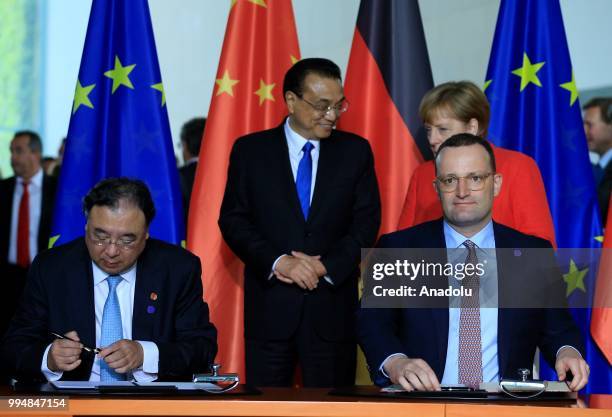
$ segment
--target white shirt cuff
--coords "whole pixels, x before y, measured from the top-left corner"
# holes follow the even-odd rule
[[[148,382],[156,380],[158,378],[159,360],[159,350],[156,344],[150,341],[135,341],[143,347],[143,363],[141,368],[132,370],[132,375],[135,380],[139,382]]]
[[[385,372],[384,367],[385,363],[386,363],[392,358],[397,356],[401,356],[407,358],[407,356],[403,353],[395,353],[390,355],[380,364],[379,370],[385,378],[390,378],[389,375]]]
[[[268,280],[274,277],[274,272],[276,268],[277,264],[281,258],[289,255],[284,254],[282,255],[280,255],[274,262],[272,266],[272,269],[268,277]]]
[[[45,377],[49,381],[58,381],[63,375],[63,371],[55,372],[49,369],[47,365],[48,363],[48,354],[52,345],[50,343],[46,349],[43,356],[41,366],[41,371]]]
[[[556,357],[558,356],[561,350],[567,347],[572,349],[577,352],[580,357],[582,358],[582,356],[580,352],[577,349],[570,345],[564,345],[559,348],[556,353]]]

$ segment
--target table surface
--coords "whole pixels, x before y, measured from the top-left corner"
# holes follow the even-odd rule
[[[571,402],[528,402],[522,403],[506,402],[430,400],[426,401],[334,396],[327,395],[328,389],[306,389],[274,388],[262,389],[262,395],[242,396],[196,396],[176,397],[144,396],[72,396],[68,398],[69,404],[68,409],[45,410],[29,409],[9,409],[6,404],[8,396],[17,396],[7,387],[1,387],[0,392],[2,405],[0,412],[1,416],[58,415],[156,416],[165,415],[190,416],[233,416],[314,417],[396,417],[418,416],[429,417],[470,417],[489,416],[502,417],[511,416],[576,417],[580,416],[597,417],[612,417],[612,409],[586,408],[585,401]],[[612,404],[612,395],[591,397],[597,399],[599,404]]]

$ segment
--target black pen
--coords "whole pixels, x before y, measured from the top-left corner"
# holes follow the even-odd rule
[[[52,335],[59,339],[63,339],[72,341],[80,343],[82,342],[80,342],[68,337],[54,332],[50,332],[51,334]],[[85,346],[84,345],[82,349],[86,351],[91,352],[95,354],[97,354],[102,350],[99,348],[93,348]]]

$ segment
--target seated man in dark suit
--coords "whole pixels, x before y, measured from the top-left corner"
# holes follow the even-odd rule
[[[462,295],[459,308],[449,308],[449,297],[443,298],[444,304],[420,308],[368,308],[364,299],[358,314],[358,338],[366,356],[375,382],[380,385],[400,384],[407,390],[440,390],[440,383],[476,386],[481,382],[497,381],[502,378],[516,379],[518,368],[532,368],[536,347],[540,348],[549,363],[554,364],[560,381],[566,380],[568,371],[574,374],[569,388],[577,391],[587,384],[589,368],[579,352],[582,348],[580,335],[567,309],[557,308],[482,308],[482,303],[466,304]],[[476,263],[485,248],[498,248],[493,270],[501,292],[501,283],[515,284],[522,274],[508,274],[508,263],[520,264],[523,259],[504,258],[499,248],[545,248],[551,248],[550,242],[527,235],[492,221],[491,213],[493,200],[502,187],[502,177],[496,172],[494,155],[490,146],[485,140],[470,134],[460,134],[452,137],[442,144],[435,159],[436,177],[434,184],[443,208],[444,218],[382,236],[377,248],[444,248],[448,251],[461,249],[466,263]],[[486,281],[479,281],[474,274],[461,285],[472,285],[480,295]],[[518,295],[525,293],[519,288]]]
[[[199,259],[182,248],[149,238],[148,228],[155,214],[155,208],[149,191],[142,181],[123,178],[101,180],[84,198],[84,210],[87,220],[84,237],[40,254],[33,262],[23,298],[3,341],[1,358],[11,374],[19,379],[75,380],[108,381],[131,379],[142,381],[191,378],[193,373],[206,371],[216,354],[216,330],[209,320],[208,308],[202,299],[201,269]],[[102,350],[96,355],[86,349],[98,346]],[[51,332],[66,336],[62,338],[54,337]]]

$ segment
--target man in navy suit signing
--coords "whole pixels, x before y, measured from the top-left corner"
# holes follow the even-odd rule
[[[525,284],[537,283],[542,276],[526,265],[524,253],[535,251],[538,255],[550,251],[551,245],[546,240],[526,235],[492,221],[492,205],[502,186],[502,176],[496,172],[494,155],[488,142],[470,134],[458,134],[447,140],[440,148],[435,160],[436,174],[435,187],[443,208],[444,218],[381,236],[377,248],[442,248],[450,254],[460,250],[467,264],[477,265],[478,259],[484,259],[486,249],[492,249],[495,257],[486,279],[479,279],[475,273],[462,281],[461,286],[474,289],[476,298],[459,295],[459,304],[452,304],[452,296],[443,298],[444,303],[421,305],[417,308],[369,308],[363,299],[358,315],[358,339],[365,353],[374,380],[378,385],[399,384],[407,390],[440,390],[440,384],[461,384],[476,387],[482,382],[497,381],[503,378],[516,379],[519,367],[531,369],[536,348],[540,348],[548,363],[554,364],[559,380],[569,380],[568,373],[572,374],[570,388],[577,391],[586,385],[590,369],[580,353],[582,347],[580,335],[569,313],[558,304],[548,308],[531,305],[527,308],[503,308],[503,289],[510,289],[516,300],[535,295],[536,300],[548,298],[547,292],[528,291]],[[494,307],[482,308],[482,301],[491,282],[499,293],[500,303]],[[552,274],[550,289],[557,289],[562,281],[559,275]],[[510,255],[498,248],[526,248],[510,250]]]
[[[134,379],[138,381],[190,379],[193,373],[206,371],[216,354],[216,330],[209,320],[208,308],[202,299],[201,269],[199,259],[182,248],[149,237],[148,229],[156,211],[150,193],[143,181],[124,178],[111,178],[99,182],[84,198],[84,209],[87,220],[84,237],[40,254],[33,262],[22,301],[3,341],[2,359],[10,374],[20,379],[113,381]],[[90,350],[95,347],[102,348],[97,355]]]

